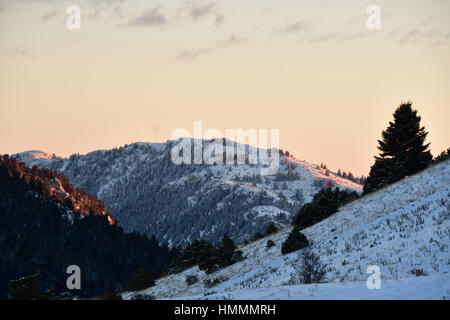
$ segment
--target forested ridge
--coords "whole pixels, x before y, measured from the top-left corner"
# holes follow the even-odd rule
[[[81,191],[75,188],[61,175],[46,169],[28,168],[23,164],[6,156],[0,156],[0,256],[0,298],[9,298],[7,294],[11,280],[36,274],[40,275],[42,290],[51,290],[56,294],[67,290],[66,281],[69,275],[65,272],[69,265],[78,265],[81,270],[81,290],[73,290],[72,294],[88,297],[110,290],[116,291],[123,290],[129,277],[138,270],[143,268],[148,270],[156,277],[176,254],[165,246],[160,246],[155,237],[150,238],[134,233],[125,233],[123,229],[112,222],[112,216],[104,207],[103,203],[94,197],[86,195]],[[62,183],[64,192],[55,187],[55,177]]]

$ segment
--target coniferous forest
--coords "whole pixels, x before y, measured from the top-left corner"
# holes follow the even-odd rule
[[[136,233],[124,233],[123,229],[115,224],[111,224],[108,215],[96,215],[93,208],[86,208],[85,216],[80,214],[55,198],[44,192],[50,180],[36,173],[34,180],[41,183],[30,183],[31,171],[15,160],[5,156],[0,158],[0,254],[2,258],[0,262],[0,294],[2,299],[7,298],[11,280],[36,275],[40,277],[40,290],[45,291],[52,291],[51,297],[67,290],[66,283],[68,276],[65,269],[70,265],[78,265],[81,270],[81,288],[76,294],[87,298],[110,290],[115,292],[124,290],[129,277],[140,269],[146,269],[155,277],[161,274],[162,270],[174,256],[176,251],[171,251],[165,246],[160,246],[154,237],[150,239]]]

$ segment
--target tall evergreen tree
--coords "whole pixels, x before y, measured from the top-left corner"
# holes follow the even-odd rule
[[[423,169],[430,163],[432,156],[428,149],[429,143],[425,145],[425,141],[427,134],[425,128],[420,126],[421,117],[417,115],[417,110],[412,109],[412,102],[407,102],[400,105],[394,112],[394,121],[389,123],[388,128],[382,132],[382,139],[378,141],[379,156],[375,158],[375,163],[371,168],[370,174],[365,183],[364,188],[365,193],[374,191],[386,185],[397,181],[407,176],[415,173]]]

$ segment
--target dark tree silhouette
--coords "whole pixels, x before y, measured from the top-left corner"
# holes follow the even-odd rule
[[[300,232],[300,228],[298,226],[294,226],[294,227],[286,240],[282,244],[281,251],[283,255],[296,251],[309,246],[309,242],[304,234]]]
[[[428,134],[420,124],[421,117],[417,115],[417,110],[412,109],[412,102],[407,102],[400,105],[394,112],[394,121],[389,123],[388,128],[382,132],[382,139],[378,141],[379,156],[375,156],[375,163],[371,168],[369,176],[365,182],[364,188],[364,192],[367,193],[374,191],[386,185],[397,181],[407,176],[415,173],[425,168],[432,161],[432,156],[429,150],[429,143],[425,145],[425,140]]]

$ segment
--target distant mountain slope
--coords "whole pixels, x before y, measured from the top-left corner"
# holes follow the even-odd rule
[[[82,155],[73,155],[69,158],[43,157],[35,155],[40,153],[27,152],[13,156],[31,166],[35,165],[52,169],[62,173],[76,186],[96,195],[115,213],[119,224],[129,231],[134,230],[159,237],[158,240],[172,245],[178,245],[198,239],[204,239],[215,242],[226,232],[236,241],[241,243],[250,238],[257,232],[263,232],[271,220],[281,227],[286,226],[303,203],[310,200],[314,194],[324,186],[337,186],[361,191],[361,186],[317,166],[296,159],[292,157],[281,156],[278,174],[271,176],[260,176],[261,165],[244,164],[240,165],[188,165],[184,164],[176,165],[171,161],[171,148],[177,141],[170,141],[166,143],[136,143],[111,150],[101,150]]]
[[[75,193],[73,187],[64,181],[63,177],[54,174],[48,170],[30,169],[12,159],[0,155],[0,299],[5,299],[10,280],[37,274],[41,276],[42,289],[50,289],[57,293],[67,290],[66,283],[68,276],[66,270],[69,265],[78,265],[81,270],[81,290],[76,290],[75,295],[90,296],[111,289],[123,289],[130,275],[140,268],[148,268],[156,277],[174,256],[166,247],[159,246],[156,240],[135,234],[125,234],[122,228],[108,222],[109,215],[100,206],[101,202],[91,196],[75,196],[75,201],[66,205],[61,199],[57,188],[53,187],[52,181],[61,181],[69,197]],[[81,205],[77,210],[72,203]]]
[[[88,194],[84,191],[74,187],[65,176],[50,169],[33,166],[30,170],[23,162],[18,162],[15,158],[4,156],[0,156],[0,167],[8,173],[11,178],[16,178],[22,180],[32,188],[36,188],[40,192],[59,202],[59,203],[68,207],[76,213],[83,215],[91,215],[106,216],[110,224],[114,224],[114,218],[110,211],[107,210],[103,202],[94,196]],[[32,155],[38,155],[38,159],[51,159],[41,156],[46,153],[37,152]]]
[[[147,290],[158,298],[219,299],[380,299],[450,299],[450,159],[432,166],[421,172],[343,206],[338,212],[317,224],[302,231],[313,244],[313,250],[327,266],[326,283],[317,285],[297,285],[291,276],[296,274],[294,266],[299,263],[297,251],[282,257],[280,247],[292,228],[287,228],[275,234],[254,242],[241,248],[246,259],[209,275],[195,267],[176,275],[172,275],[158,280],[156,286]],[[371,265],[378,265],[381,269],[382,282],[380,290],[370,290],[366,288],[367,267]],[[226,280],[213,288],[205,288],[202,280],[221,278]],[[200,281],[188,287],[185,281],[187,275],[197,275]],[[266,243],[269,238],[277,244],[270,249],[266,249]],[[133,293],[127,293],[124,297],[129,298]]]

